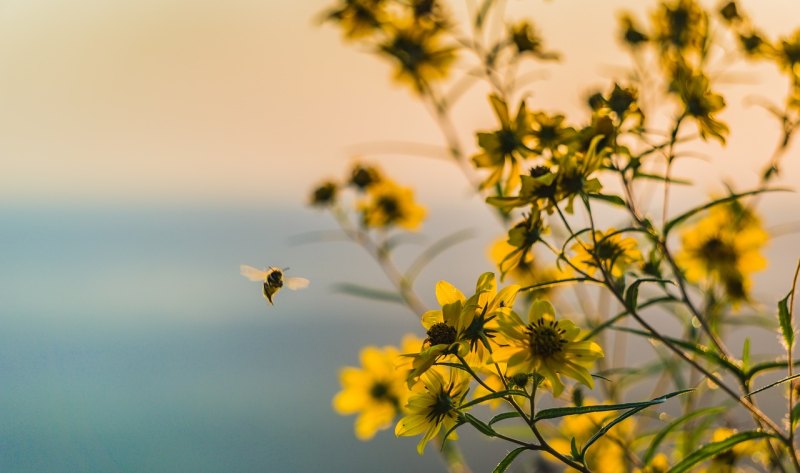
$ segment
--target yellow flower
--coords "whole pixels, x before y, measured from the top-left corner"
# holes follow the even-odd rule
[[[336,200],[338,189],[336,182],[328,180],[317,186],[312,193],[310,200],[310,205],[321,207],[326,207],[332,205]]]
[[[589,275],[593,275],[599,267],[598,260],[606,273],[610,273],[613,277],[619,278],[629,266],[642,260],[642,255],[637,246],[636,240],[631,237],[625,237],[611,228],[605,232],[599,231],[594,231],[594,239],[597,243],[595,247],[594,241],[575,243],[572,247],[575,254],[571,261],[577,269]]]
[[[540,35],[532,23],[524,20],[510,26],[509,30],[511,41],[519,54],[530,54],[541,60],[558,60],[558,53],[544,51],[542,39]]]
[[[706,45],[708,34],[708,15],[695,0],[678,0],[670,4],[666,2],[661,4],[660,8],[653,16],[654,37],[660,44],[662,51],[672,51],[684,56],[688,51],[701,52]]]
[[[447,378],[438,370],[429,370],[421,377],[419,382],[415,385],[406,407],[408,414],[397,423],[395,430],[396,436],[412,436],[424,434],[417,447],[418,454],[422,455],[428,441],[432,439],[443,429],[446,433],[454,426],[460,416],[458,408],[467,392],[470,377],[460,370],[450,370]]]
[[[425,209],[414,201],[413,192],[410,188],[402,187],[391,181],[385,179],[368,187],[367,197],[359,202],[358,207],[362,214],[362,220],[365,226],[369,227],[384,228],[396,225],[409,230],[416,230],[422,222],[426,213]]]
[[[425,21],[409,20],[411,21],[400,21],[387,28],[389,35],[379,46],[378,50],[394,62],[395,66],[394,79],[399,82],[410,85],[419,93],[425,92],[430,83],[447,78],[451,67],[457,58],[457,47],[442,44],[445,30],[438,24]]]
[[[556,320],[554,307],[548,301],[538,300],[531,305],[527,325],[513,312],[507,317],[500,321],[500,330],[507,339],[510,345],[496,349],[491,360],[507,363],[510,376],[520,373],[537,373],[551,384],[555,398],[565,389],[559,375],[568,376],[590,387],[594,384],[588,369],[595,360],[604,356],[602,349],[597,343],[589,341],[576,341],[581,331],[573,322],[566,320]]]
[[[751,211],[736,203],[713,207],[707,216],[685,231],[682,235],[682,249],[676,256],[676,262],[684,271],[686,278],[693,283],[704,281],[716,285],[720,285],[726,294],[735,301],[747,299],[751,284],[750,275],[765,268],[767,263],[761,251],[768,239],[768,234],[763,229],[759,218]]]
[[[593,444],[585,458],[587,465],[593,473],[616,473],[629,471],[626,455],[626,445],[634,431],[634,419],[628,419],[618,424]],[[569,455],[571,450],[570,445],[573,436],[579,448],[583,445],[611,418],[615,417],[620,413],[608,412],[594,412],[564,417],[559,424],[558,436],[549,441],[550,445],[562,454]],[[594,405],[598,403],[588,398],[583,405]],[[554,461],[558,461],[553,457],[548,455],[544,458]],[[568,467],[565,471],[574,471]]]
[[[794,74],[795,77],[800,77],[800,29],[798,29],[788,38],[781,38],[780,43],[777,48],[776,54],[779,65],[784,69]]]
[[[384,0],[342,0],[340,5],[325,14],[325,19],[330,21],[337,22],[342,29],[346,39],[353,40],[366,37],[381,29],[381,25],[385,20],[385,4]]]
[[[520,182],[520,170],[521,162],[531,154],[531,150],[525,143],[529,140],[530,130],[530,116],[524,102],[520,103],[516,116],[512,121],[507,103],[497,95],[491,94],[489,99],[501,126],[499,130],[477,133],[478,143],[482,151],[474,156],[472,160],[476,167],[490,169],[491,173],[481,184],[481,188],[486,188],[502,182],[503,186],[503,195],[518,187]]]
[[[413,356],[413,369],[409,374],[410,383],[431,368],[440,358],[450,355],[465,356],[469,353],[475,353],[478,359],[483,363],[490,348],[490,343],[497,335],[497,319],[511,312],[519,286],[511,285],[498,292],[494,273],[484,273],[479,277],[474,295],[467,299],[461,291],[447,281],[439,281],[436,286],[436,297],[442,309],[428,311],[422,315],[422,325],[426,330],[427,338],[421,351]]]
[[[670,88],[677,93],[685,107],[684,111],[685,115],[694,119],[702,138],[705,139],[709,136],[719,139],[724,145],[729,129],[726,124],[716,119],[713,115],[725,107],[725,102],[722,96],[711,91],[708,78],[701,73],[695,73],[679,66],[674,72],[674,78]]]
[[[383,180],[382,174],[378,168],[358,162],[353,165],[348,183],[360,191],[364,191],[373,185]]]
[[[598,151],[599,143],[607,137],[603,135],[596,135],[592,140],[586,152],[578,152],[565,154],[558,160],[558,170],[556,174],[556,200],[569,199],[565,211],[572,213],[574,200],[578,195],[599,192],[602,186],[599,180],[592,175],[601,168],[606,155],[605,149]]]
[[[624,43],[632,48],[636,48],[649,40],[647,34],[643,32],[635,22],[630,13],[624,12],[620,18],[621,28],[621,37]]]
[[[536,153],[540,154],[547,150],[554,154],[559,146],[566,144],[575,136],[575,130],[571,127],[565,126],[565,117],[559,114],[549,115],[543,112],[536,112],[531,115],[531,135],[537,145],[534,149]]]
[[[343,388],[333,399],[332,403],[336,412],[342,415],[358,414],[355,423],[355,434],[359,440],[370,440],[377,431],[389,428],[407,401],[409,393],[406,383],[406,371],[396,367],[402,360],[399,349],[391,346],[381,348],[369,346],[362,349],[360,353],[361,368],[345,367],[340,372],[340,380]],[[407,336],[403,343],[407,350],[415,341]]]

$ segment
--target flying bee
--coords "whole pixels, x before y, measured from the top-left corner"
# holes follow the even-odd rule
[[[284,286],[292,290],[298,290],[307,287],[310,283],[308,279],[297,277],[284,277],[283,272],[290,268],[281,269],[274,267],[269,267],[265,270],[260,270],[251,266],[242,264],[240,267],[240,272],[243,276],[252,281],[263,283],[263,294],[269,303],[273,305],[273,299],[280,289]]]

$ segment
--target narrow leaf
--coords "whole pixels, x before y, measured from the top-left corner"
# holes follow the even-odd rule
[[[690,351],[720,366],[724,367],[741,379],[746,378],[746,375],[739,366],[724,358],[709,348],[702,345],[691,343],[683,340],[677,339],[671,337],[663,336],[663,338],[673,344]],[[615,330],[632,333],[655,340],[659,340],[656,336],[648,332],[643,331],[631,328],[621,327],[611,327]]]
[[[460,407],[464,409],[491,399],[503,398],[507,396],[527,396],[526,392],[518,390],[502,390],[472,400],[468,402],[461,405]]]
[[[654,278],[643,278],[635,281],[629,286],[625,294],[625,302],[627,307],[631,308],[632,312],[637,309],[638,299],[638,292],[639,286],[643,283],[648,282],[652,282],[667,283],[672,284],[672,281],[664,279]]]
[[[676,419],[671,422],[656,434],[650,444],[642,459],[645,466],[649,464],[655,456],[658,450],[659,445],[665,440],[669,433],[684,423],[698,417],[720,413],[725,411],[726,407],[710,407],[691,412]]]
[[[789,189],[775,188],[771,189],[759,189],[752,191],[745,192],[737,194],[732,194],[725,197],[713,200],[703,205],[691,209],[670,220],[665,226],[663,232],[665,237],[673,227],[694,215],[717,205],[723,204],[737,200],[743,197],[769,192],[786,191]]]
[[[605,425],[594,434],[586,443],[583,447],[581,453],[581,457],[585,456],[588,449],[592,445],[616,425],[628,418],[654,404],[659,404],[664,402],[668,399],[692,391],[691,389],[687,390],[682,390],[670,393],[654,400],[649,404],[636,407],[624,413]]]
[[[354,296],[386,302],[400,303],[404,303],[402,296],[396,292],[377,288],[372,288],[351,283],[338,283],[333,286],[334,291]]]
[[[794,330],[791,311],[789,307],[789,300],[793,293],[793,291],[786,295],[787,296],[778,302],[778,315],[781,332],[788,351],[792,349],[795,335]]]
[[[406,279],[410,282],[414,281],[425,266],[443,252],[453,247],[458,244],[475,237],[475,229],[463,229],[446,236],[436,241],[423,251],[411,264],[405,274]]]
[[[745,395],[744,397],[749,397],[753,395],[761,392],[778,385],[796,378],[800,377],[800,374],[796,374],[791,376],[783,378],[782,379],[755,390]]]
[[[483,434],[487,436],[492,437],[496,436],[496,432],[488,425],[475,417],[468,413],[464,413],[463,418],[474,427]]]
[[[494,469],[492,473],[504,473],[519,454],[528,449],[528,447],[520,447],[515,449],[508,453]]]
[[[742,442],[754,439],[774,436],[764,431],[748,431],[735,434],[724,440],[707,444],[692,453],[671,468],[667,473],[682,473],[687,471],[693,466],[705,460],[725,452]]]
[[[622,207],[626,207],[626,201],[621,197],[616,195],[610,194],[594,193],[590,193],[586,195],[593,199],[603,201],[610,204]]]
[[[522,416],[516,411],[508,412],[499,414],[493,417],[488,423],[489,426],[491,426],[497,422],[508,419],[513,418],[518,418]]]
[[[690,185],[693,183],[691,181],[686,179],[672,178],[673,177],[668,178],[664,176],[653,174],[640,172],[636,172],[633,177],[635,178],[641,178],[677,184],[686,185]]]
[[[690,391],[689,389],[675,392],[647,401],[634,402],[604,405],[578,406],[552,408],[539,411],[532,420],[536,421],[563,417],[594,412],[601,412],[621,410],[633,408],[644,407],[663,403],[668,399],[677,395]]]

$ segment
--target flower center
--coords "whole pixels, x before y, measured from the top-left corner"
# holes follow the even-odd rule
[[[737,254],[734,247],[730,243],[723,241],[719,236],[714,236],[705,242],[701,247],[700,251],[706,261],[716,266],[726,266],[735,264],[737,258]]]
[[[444,388],[436,394],[432,404],[429,406],[426,418],[433,423],[439,423],[454,409],[454,403],[451,394],[453,388],[452,384],[446,388]]]
[[[386,383],[378,381],[374,383],[370,389],[370,395],[373,399],[380,400],[388,399],[390,391],[388,386]]]
[[[521,144],[517,137],[516,133],[509,129],[503,129],[497,133],[501,151],[505,155],[509,155],[516,150]]]
[[[386,196],[378,198],[377,205],[386,216],[387,220],[391,221],[396,220],[399,216],[399,205],[396,199],[392,197]]]
[[[449,345],[455,342],[456,338],[456,329],[442,322],[433,325],[427,332],[428,339],[426,340],[432,345],[437,345],[442,344]]]
[[[595,253],[598,258],[602,260],[612,260],[622,252],[616,243],[606,239],[598,244],[595,249]]]
[[[530,349],[532,354],[537,357],[548,358],[563,351],[564,345],[568,342],[561,336],[566,332],[562,329],[558,328],[556,321],[546,321],[540,318],[536,323],[529,324],[528,328]]]

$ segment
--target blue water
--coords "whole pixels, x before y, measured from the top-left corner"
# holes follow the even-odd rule
[[[404,332],[421,332],[417,320],[400,306],[358,300],[331,291],[334,282],[349,281],[388,287],[373,263],[354,245],[342,242],[291,244],[304,232],[335,228],[327,217],[297,208],[284,209],[242,208],[237,209],[66,207],[0,209],[0,396],[0,472],[184,472],[441,471],[441,463],[433,449],[422,458],[415,453],[413,439],[398,439],[388,430],[368,444],[354,440],[351,417],[336,416],[329,403],[338,388],[337,370],[342,366],[357,363],[358,348],[368,344],[396,344]],[[291,272],[312,279],[311,287],[302,292],[281,292],[272,308],[261,298],[259,287],[238,275],[238,264],[292,266]],[[498,443],[482,447],[481,454],[468,453],[477,472],[487,469],[501,458],[505,447]],[[458,257],[443,257],[450,278],[470,284],[479,268],[462,271]],[[420,287],[431,287],[440,274],[423,274]],[[467,435],[467,447],[474,444],[474,437]]]

